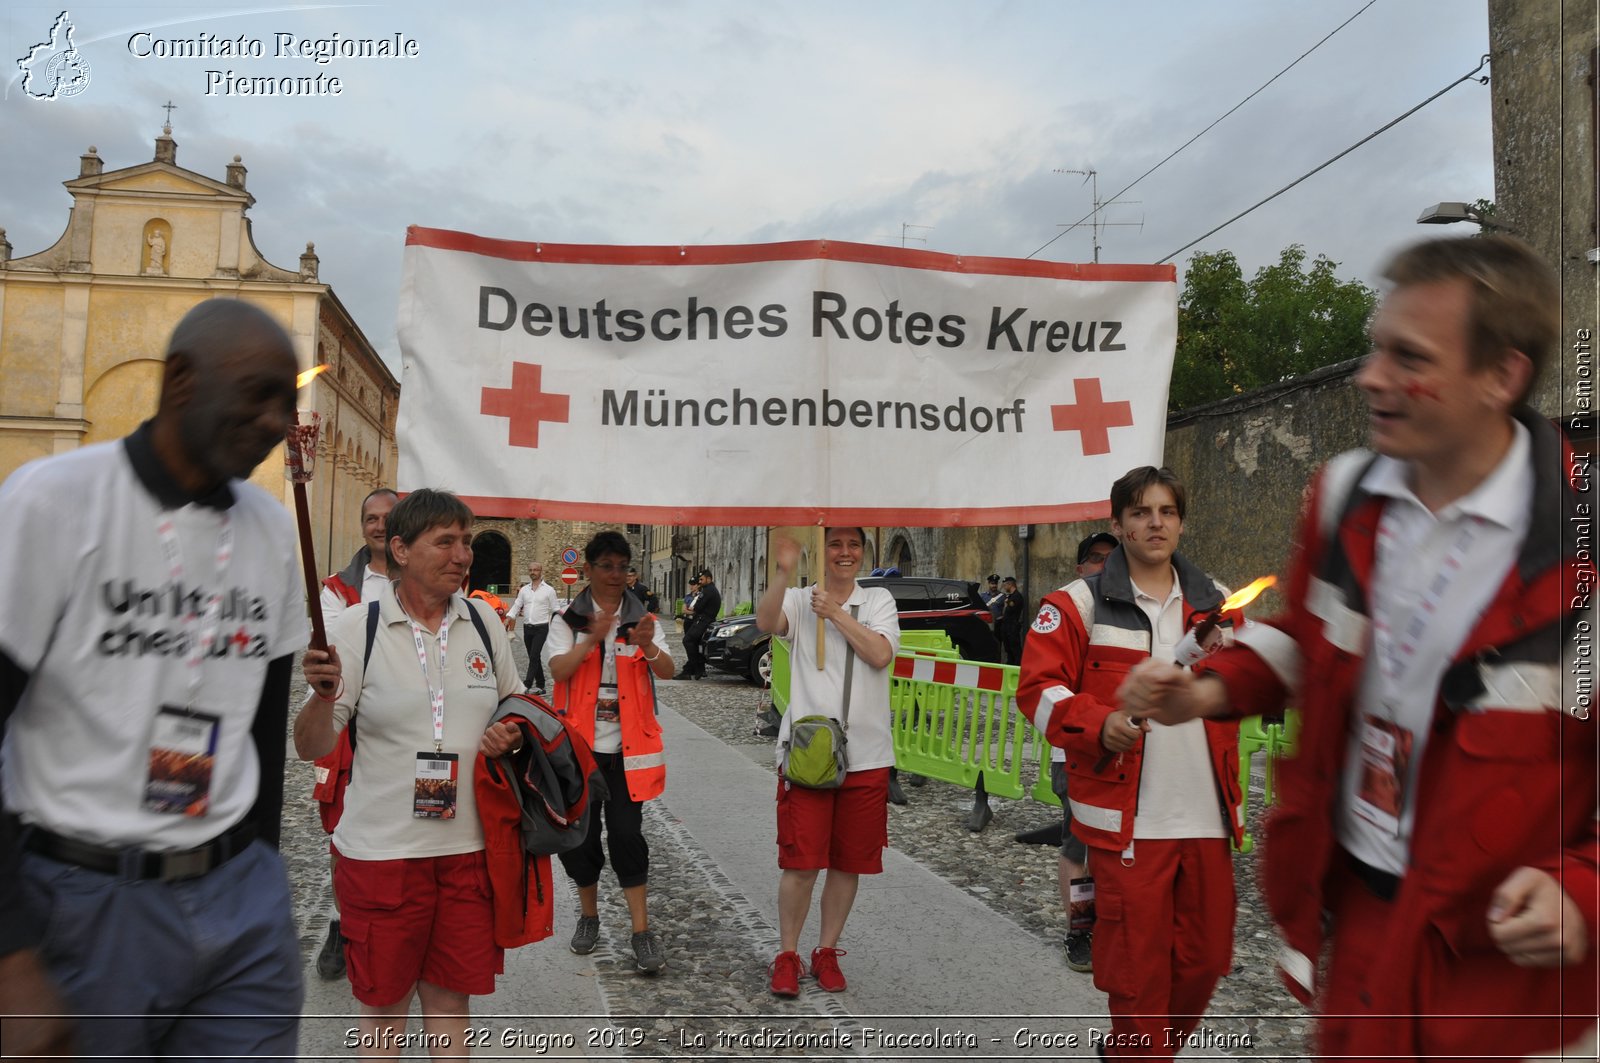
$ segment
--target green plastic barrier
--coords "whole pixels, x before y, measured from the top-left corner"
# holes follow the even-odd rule
[[[902,652],[912,648],[923,649],[954,650],[954,645],[947,632],[941,629],[921,630],[902,631],[900,637],[900,648]]]
[[[981,787],[986,793],[1013,798],[1024,796],[1020,770],[1029,753],[1028,724],[1013,708],[1019,669],[1015,666],[998,665],[903,653],[895,659],[891,681],[892,734],[898,768],[967,787]]]

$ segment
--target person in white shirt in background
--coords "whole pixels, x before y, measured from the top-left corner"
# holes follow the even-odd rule
[[[523,586],[505,620],[507,630],[512,631],[518,616],[524,621],[523,636],[529,659],[525,685],[537,695],[546,694],[542,652],[550,631],[550,622],[560,606],[554,587],[542,581],[543,565],[534,561],[529,567],[530,582]]]

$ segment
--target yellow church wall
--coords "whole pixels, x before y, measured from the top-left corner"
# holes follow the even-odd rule
[[[84,416],[89,428],[81,441],[86,444],[118,439],[131,433],[139,424],[153,415],[157,406],[164,363],[161,359],[141,359],[124,362],[99,377],[89,389],[84,401]]]
[[[49,417],[55,416],[60,377],[60,347],[63,328],[63,288],[58,284],[43,286],[12,282],[4,290],[3,314],[0,318],[0,410],[6,416]],[[3,468],[8,471],[15,465],[7,464]]]
[[[0,468],[9,473],[29,461],[48,456],[53,452],[50,437],[42,433],[18,431],[0,427]]]

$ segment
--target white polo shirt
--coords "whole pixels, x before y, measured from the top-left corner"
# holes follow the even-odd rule
[[[1218,802],[1205,723],[1197,718],[1172,727],[1152,720],[1144,737],[1139,797],[1133,832],[1134,839],[1225,838],[1229,833]],[[1183,597],[1176,569],[1172,570],[1172,588],[1163,602],[1134,585],[1135,604],[1146,614],[1152,629],[1151,658],[1172,661],[1183,634]]]
[[[834,624],[825,622],[824,671],[816,668],[817,618],[811,607],[812,587],[790,588],[784,594],[783,610],[788,632],[784,640],[790,647],[791,702],[780,724],[777,757],[781,766],[782,746],[788,739],[792,719],[817,714],[842,718],[845,665],[849,644]],[[848,766],[851,771],[894,766],[888,669],[873,669],[857,656],[852,669],[851,699],[848,717]],[[900,638],[897,609],[891,593],[882,587],[865,588],[857,584],[843,608],[859,606],[858,622],[888,639],[892,653],[898,653]]]
[[[340,853],[356,859],[381,860],[451,855],[483,849],[483,834],[476,811],[473,778],[480,739],[503,697],[524,691],[507,634],[490,607],[455,593],[446,608],[447,659],[444,671],[443,752],[458,754],[457,815],[452,819],[417,819],[413,815],[417,754],[435,750],[432,709],[411,626],[390,582],[379,591],[379,622],[370,660],[363,672],[367,609],[350,608],[331,624],[328,635],[344,666],[344,688],[332,711],[334,731],[346,726],[353,708],[357,717],[356,750],[343,814],[332,838]],[[441,675],[436,631],[422,637],[431,679],[437,684]],[[466,610],[477,607],[489,637],[492,666],[486,669],[485,648]]]

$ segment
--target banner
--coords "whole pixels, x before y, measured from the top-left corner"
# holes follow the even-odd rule
[[[408,231],[398,328],[404,364],[398,426],[401,490],[430,486],[456,491],[482,516],[733,526],[839,523],[938,527],[1072,521],[1104,517],[1111,483],[1133,466],[1160,464],[1177,321],[1174,266],[1079,265],[978,258],[828,241],[697,247],[625,247],[518,243],[412,226]]]

